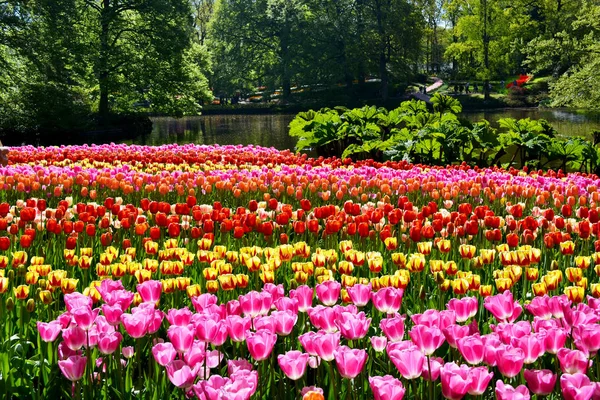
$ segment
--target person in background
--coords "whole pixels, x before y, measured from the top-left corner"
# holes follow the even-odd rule
[[[465,93],[468,94],[470,93],[469,89],[470,85],[470,82],[467,82],[465,86]]]
[[[10,148],[6,146],[3,146],[1,140],[0,143],[0,164],[1,166],[5,166],[8,165],[8,156],[9,150]]]
[[[474,93],[477,93],[479,90],[478,85],[475,81],[474,86]]]

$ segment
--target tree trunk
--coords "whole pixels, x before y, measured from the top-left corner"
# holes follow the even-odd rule
[[[487,0],[481,0],[482,9],[483,15],[483,42],[484,60],[484,64],[486,71],[486,78],[484,84],[484,100],[490,100],[489,77],[489,42],[490,40],[488,32],[488,25]]]
[[[384,23],[384,12],[382,9],[380,1],[375,1],[376,10],[377,26],[378,30],[380,46],[379,53],[379,70],[381,82],[381,95],[383,100],[387,100],[389,93],[389,87],[387,67],[386,47],[386,41]]]
[[[291,70],[290,66],[291,60],[289,48],[290,34],[290,28],[289,23],[287,20],[287,13],[286,15],[286,20],[282,29],[281,34],[280,41],[280,45],[282,68],[282,79],[283,99],[287,101],[291,96]]]
[[[105,122],[110,112],[108,95],[109,89],[109,69],[108,65],[109,49],[109,32],[110,16],[111,12],[110,7],[110,0],[103,0],[100,18],[101,29],[100,36],[99,70],[99,82],[100,96],[99,111],[101,122]]]

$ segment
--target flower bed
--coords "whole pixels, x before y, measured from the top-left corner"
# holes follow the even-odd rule
[[[463,165],[444,168],[395,163],[312,158],[260,147],[175,145],[158,147],[110,145],[51,148],[12,148],[9,166],[0,168],[0,246],[1,390],[10,397],[140,398],[261,399],[340,399],[462,398],[468,395],[507,399],[549,395],[553,398],[580,399],[600,398],[600,299],[600,252],[597,177],[582,174],[470,168]]]

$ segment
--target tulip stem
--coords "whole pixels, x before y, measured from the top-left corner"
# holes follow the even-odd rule
[[[431,368],[430,357],[428,354],[427,359],[429,376],[428,383],[428,390],[429,398],[432,399],[434,398],[433,393],[433,374]]]
[[[333,369],[332,362],[333,361],[330,361],[328,362],[329,366],[330,378],[333,389],[335,394],[337,395],[336,386],[336,381]]]

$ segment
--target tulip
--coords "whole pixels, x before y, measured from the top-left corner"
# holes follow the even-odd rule
[[[306,333],[299,336],[298,339],[300,342],[305,351],[311,356],[317,356],[316,346],[314,341],[315,337],[320,334],[310,331]]]
[[[427,380],[436,381],[439,377],[441,368],[444,364],[444,360],[439,357],[430,357],[424,364],[422,375],[423,379]],[[431,367],[431,372],[430,370]]]
[[[61,371],[66,378],[73,382],[80,380],[83,376],[87,362],[87,358],[83,356],[75,355],[71,355],[67,359],[58,361],[58,365]]]
[[[576,373],[572,374],[564,373],[560,378],[561,394],[565,400],[590,400],[594,394],[596,387],[584,373]]]
[[[269,357],[277,339],[277,335],[267,330],[262,329],[254,333],[250,331],[246,332],[246,338],[247,346],[251,356],[257,361],[262,361]]]
[[[62,336],[65,343],[69,349],[74,350],[79,350],[82,346],[86,345],[87,336],[85,331],[81,328],[77,326],[72,327],[67,329],[62,330]]]
[[[286,353],[278,355],[277,359],[280,367],[285,374],[289,379],[296,380],[300,379],[304,375],[310,355],[302,352],[293,350]]]
[[[468,375],[469,383],[468,394],[475,396],[479,396],[483,394],[486,390],[490,381],[493,377],[493,373],[488,371],[487,367],[477,367],[470,369]]]
[[[397,313],[400,308],[402,299],[403,291],[402,289],[398,289],[391,287],[387,287],[382,289],[381,289],[372,295],[372,300],[373,304],[377,310],[383,313],[392,314]]]
[[[514,389],[511,385],[505,384],[499,379],[496,383],[495,392],[497,400],[529,400],[530,398],[529,391],[525,385],[521,385]]]
[[[152,353],[156,362],[163,367],[171,363],[175,359],[177,352],[171,342],[166,342],[164,343],[158,343],[152,347]]]
[[[337,318],[335,322],[336,326],[339,328],[341,334],[345,339],[350,340],[360,339],[366,336],[371,322],[371,318],[366,318],[364,312],[360,312],[359,314],[355,314],[348,312],[342,312]]]
[[[445,339],[441,330],[436,327],[429,327],[422,325],[415,325],[411,330],[409,334],[413,342],[426,356],[430,356],[432,354],[444,343]]]
[[[184,361],[180,360],[174,360],[166,366],[167,375],[172,384],[179,388],[188,389],[193,385],[197,372],[195,368],[193,369],[188,366]]]
[[[545,396],[550,394],[553,392],[557,379],[557,375],[551,371],[546,369],[542,370],[527,370],[527,368],[524,372],[524,377],[531,392],[537,395]]]
[[[368,285],[358,284],[348,288],[347,289],[348,294],[353,304],[359,307],[363,307],[367,305],[371,298],[372,288],[370,282]]]
[[[37,328],[41,339],[45,342],[54,342],[58,336],[61,332],[61,326],[60,322],[56,321],[52,321],[48,323],[37,321]]]
[[[446,363],[440,370],[442,393],[446,399],[459,400],[463,398],[469,390],[471,385],[469,375],[470,368],[464,365],[459,366],[452,362],[453,363]]]
[[[121,314],[121,321],[127,333],[132,337],[136,339],[143,337],[148,331],[148,327],[150,322],[148,316],[140,312],[135,314]]]
[[[567,331],[562,328],[552,328],[544,331],[545,333],[543,340],[545,351],[552,354],[556,354],[560,349],[564,348],[566,342],[567,336]]]
[[[227,317],[225,324],[226,323],[229,336],[234,342],[242,342],[246,339],[245,335],[246,331],[250,330],[252,322],[251,318],[249,316],[245,317],[241,317],[236,315],[231,315]]]
[[[191,311],[187,308],[183,308],[181,309],[172,309],[168,310],[166,317],[168,321],[171,325],[181,326],[185,326],[189,324],[191,320],[192,315]]]
[[[97,343],[99,351],[103,354],[111,354],[115,352],[119,346],[123,338],[119,332],[113,332],[103,336],[99,338]]]
[[[294,290],[290,290],[290,298],[297,300],[298,304],[298,310],[301,312],[306,312],[311,306],[312,308],[312,303],[314,295],[314,291],[311,287],[303,285],[305,286],[300,286]]]
[[[386,375],[382,377],[377,376],[369,377],[369,384],[374,395],[374,400],[402,400],[404,396],[406,390],[403,386],[401,381],[389,375]]]
[[[352,349],[347,346],[340,346],[335,352],[334,354],[338,371],[343,378],[350,379],[356,378],[362,370],[368,357],[366,351],[362,349]]]
[[[511,378],[517,376],[520,372],[523,366],[525,358],[525,354],[521,349],[517,348],[508,347],[504,349],[499,349],[496,353],[496,360],[497,366],[501,374],[506,377]]]
[[[244,295],[239,297],[240,306],[244,314],[253,318],[259,315],[265,315],[269,312],[272,302],[272,297],[270,293],[266,292],[260,292],[252,291]]]
[[[524,352],[525,356],[524,363],[527,364],[531,364],[535,362],[545,351],[545,347],[543,341],[545,334],[541,333],[542,334],[532,334],[518,338],[513,338],[512,342],[512,346],[519,348]]]
[[[337,303],[340,294],[341,285],[338,281],[329,280],[317,285],[316,286],[315,291],[320,302],[327,306],[331,306]]]
[[[403,340],[405,327],[404,324],[405,317],[397,315],[395,317],[382,319],[380,323],[380,327],[383,332],[390,341],[394,342]]]
[[[387,337],[383,336],[371,336],[370,339],[371,345],[376,352],[381,352],[386,349],[387,343]]]
[[[415,346],[414,347],[401,350],[390,349],[388,345],[388,355],[402,376],[406,379],[415,379],[421,376],[426,360],[426,358],[422,352]]]
[[[442,331],[449,345],[453,348],[457,348],[457,341],[462,338],[466,337],[469,333],[470,329],[469,326],[465,326],[456,324],[452,324],[445,328]]]
[[[333,333],[319,332],[313,336],[313,349],[317,356],[321,358],[326,361],[332,361],[335,357],[335,351],[338,349],[340,341],[340,333]],[[308,349],[304,348],[310,353]]]
[[[338,330],[338,329],[335,323],[336,317],[336,311],[334,308],[326,307],[320,305],[316,306],[307,310],[311,323],[317,328],[329,332],[334,332]]]
[[[154,302],[152,303],[159,302],[162,291],[162,284],[160,281],[150,280],[138,285],[137,286],[137,290],[141,297],[144,302]]]
[[[447,303],[447,309],[455,312],[456,318],[457,323],[464,322],[476,315],[478,308],[478,300],[474,297],[465,297],[460,299],[453,298]]]
[[[471,336],[467,336],[458,340],[457,342],[457,346],[461,354],[467,363],[474,365],[480,364],[484,358],[484,349],[485,351],[484,339],[477,335],[473,335]]]
[[[275,311],[271,313],[271,315],[275,324],[275,333],[281,336],[288,336],[292,331],[298,319],[297,313],[290,310],[283,311]]]
[[[504,293],[493,296],[486,297],[484,301],[484,307],[493,314],[496,319],[501,322],[514,322],[522,312],[522,308],[519,303],[513,300],[513,296],[511,292],[507,290]]]
[[[585,374],[589,365],[589,361],[587,355],[581,351],[577,350],[572,350],[565,348],[561,348],[557,353],[558,358],[561,369],[563,373],[568,374],[575,374],[580,373]]]
[[[172,325],[167,331],[167,335],[172,344],[176,351],[180,353],[184,353],[190,349],[193,343],[194,337],[194,331],[193,327]]]

